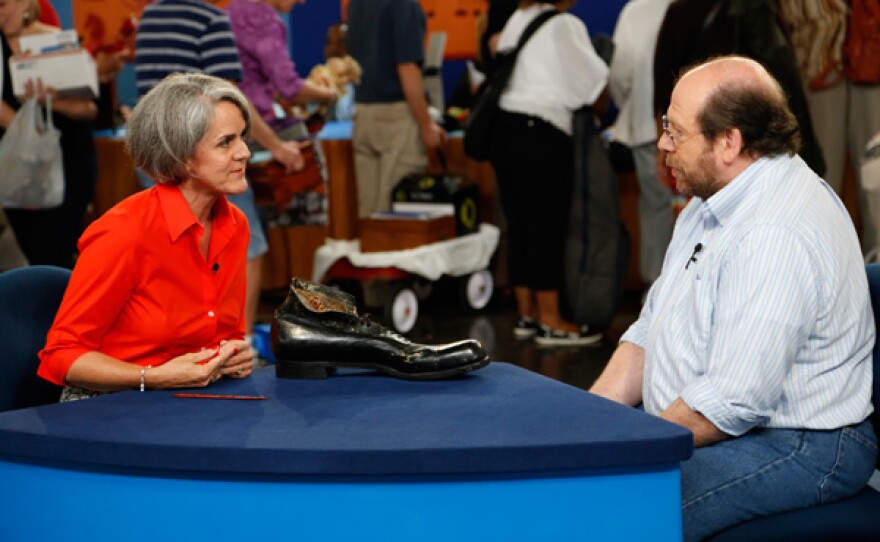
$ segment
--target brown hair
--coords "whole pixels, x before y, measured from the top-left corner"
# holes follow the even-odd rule
[[[801,138],[797,120],[789,108],[785,94],[776,82],[776,91],[757,85],[742,84],[722,85],[708,97],[702,111],[696,116],[706,140],[712,141],[728,129],[735,128],[739,130],[743,139],[743,153],[756,157],[786,154],[793,155],[800,150]]]

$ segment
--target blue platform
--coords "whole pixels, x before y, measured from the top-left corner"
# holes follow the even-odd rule
[[[438,382],[407,382],[373,374],[353,372],[318,381],[276,379],[271,366],[242,381],[224,380],[211,387],[210,393],[265,394],[267,401],[175,399],[170,391],[126,392],[65,404],[0,413],[0,540],[54,540],[58,538],[92,540],[145,540],[189,538],[199,540],[252,540],[262,537],[309,540],[679,540],[681,533],[679,462],[692,454],[691,434],[683,428],[509,364],[495,363],[466,377]]]

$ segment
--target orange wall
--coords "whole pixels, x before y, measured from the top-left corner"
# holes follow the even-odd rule
[[[116,39],[117,32],[125,20],[132,15],[139,17],[144,7],[152,0],[72,0],[74,27],[86,43],[97,42],[103,45],[111,45]],[[231,0],[209,1],[210,3],[223,7]]]

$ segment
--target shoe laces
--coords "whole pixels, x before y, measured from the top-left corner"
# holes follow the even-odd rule
[[[374,332],[378,334],[387,336],[403,342],[410,342],[407,338],[395,332],[379,323],[369,314],[362,314],[364,315],[359,315],[359,317],[368,331]]]

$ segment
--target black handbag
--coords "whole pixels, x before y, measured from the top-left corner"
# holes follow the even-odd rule
[[[475,160],[484,161],[488,159],[494,120],[497,116],[499,109],[499,101],[502,93],[506,87],[514,70],[519,52],[534,33],[542,24],[560,12],[556,10],[549,10],[538,15],[525,29],[516,47],[510,51],[498,53],[493,63],[494,69],[479,88],[469,115],[464,134],[464,150],[466,155]]]

